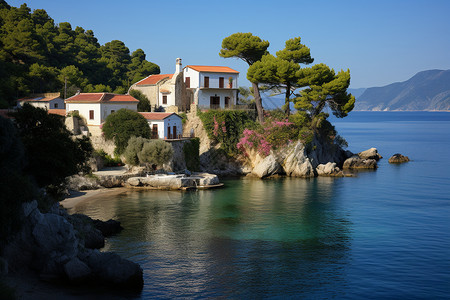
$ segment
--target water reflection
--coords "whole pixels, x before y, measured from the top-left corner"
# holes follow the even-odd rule
[[[102,219],[115,218],[121,221],[125,229],[121,234],[108,240],[105,250],[111,250],[140,263],[144,269],[146,283],[142,297],[204,296],[211,297],[255,297],[285,295],[316,295],[320,297],[341,295],[346,283],[345,266],[349,259],[351,223],[347,220],[345,210],[339,204],[339,179],[325,178],[307,180],[290,178],[263,180],[246,179],[228,180],[224,189],[218,190],[187,192],[157,191],[141,191],[127,192],[108,199],[95,199],[86,205],[76,206],[71,212],[84,212],[92,217]]]

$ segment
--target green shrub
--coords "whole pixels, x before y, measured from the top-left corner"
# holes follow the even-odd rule
[[[145,143],[149,141],[150,140],[140,137],[134,137],[134,136],[129,139],[127,147],[124,152],[124,155],[126,163],[130,165],[135,165],[133,166],[139,165],[139,159],[138,155],[141,151],[144,144]]]
[[[233,156],[238,154],[237,144],[241,135],[245,128],[254,128],[259,125],[255,121],[256,116],[254,111],[226,110],[227,111],[215,110],[210,110],[205,112],[198,112],[198,116],[199,116],[207,133],[209,138],[221,144],[220,146],[228,155]]]
[[[108,116],[102,128],[106,140],[113,140],[116,146],[115,150],[115,154],[118,156],[124,152],[129,140],[132,136],[147,138],[150,138],[151,134],[150,128],[146,119],[140,114],[136,112],[129,110],[125,109],[121,109],[116,112]]]
[[[165,163],[169,162],[173,155],[173,150],[172,146],[168,143],[162,140],[150,140],[142,145],[142,150],[138,154],[139,161],[143,163],[147,163],[147,164],[160,166]]]
[[[111,167],[118,166],[123,164],[123,163],[119,156],[118,158],[117,156],[113,158],[112,156],[108,154],[102,149],[98,150],[95,150],[94,155],[96,155],[101,158],[105,167]]]

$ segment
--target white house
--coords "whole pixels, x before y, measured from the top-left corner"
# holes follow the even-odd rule
[[[175,113],[151,112],[140,112],[140,114],[144,116],[148,123],[151,129],[152,133],[152,139],[179,139],[182,135],[182,118]]]
[[[61,98],[59,92],[55,93],[51,93],[33,94],[32,96],[24,98],[18,99],[17,102],[18,106],[21,107],[26,103],[28,103],[35,107],[43,108],[48,110],[53,109],[64,109],[65,107],[64,103],[64,99]]]
[[[183,71],[185,86],[189,92],[190,103],[195,103],[201,108],[211,108],[215,109],[220,108],[230,108],[237,103],[238,95],[238,82],[239,72],[228,67],[222,66],[209,66],[187,65]]]
[[[162,108],[167,112],[177,112],[181,110],[185,111],[188,107],[190,103],[187,100],[186,92],[183,81],[183,77],[181,59],[178,57],[176,61],[175,74],[163,74],[151,75],[130,86],[130,90],[137,90],[143,93],[148,98],[152,108]]]
[[[182,69],[181,58],[176,58],[175,74],[165,74],[151,75],[132,85],[129,90],[137,90],[146,95],[149,100],[152,107],[161,107],[167,112],[187,111],[191,104],[196,104],[201,108],[230,108],[237,103],[238,95],[238,82],[239,72],[228,67],[222,66],[209,66],[189,65]]]
[[[101,125],[110,114],[123,108],[128,109],[133,111],[137,111],[137,105],[140,101],[129,95],[123,95],[108,93],[80,93],[65,100],[66,108],[66,112],[78,111],[80,115],[86,119],[87,125]]]

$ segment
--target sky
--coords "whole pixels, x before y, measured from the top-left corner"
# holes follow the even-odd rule
[[[237,32],[248,32],[270,42],[269,52],[273,53],[284,48],[285,40],[301,36],[302,43],[310,48],[314,63],[325,63],[336,71],[351,69],[351,88],[369,88],[407,80],[418,72],[433,69],[450,70],[450,1],[446,0],[317,0],[313,1],[297,0],[270,1],[266,0],[251,1],[241,0],[216,1],[192,0],[136,0],[132,1],[114,0],[59,0],[30,0],[26,1],[6,0],[9,5],[18,7],[25,2],[32,9],[45,9],[56,23],[69,22],[73,28],[77,26],[92,30],[101,45],[113,40],[122,40],[131,52],[141,48],[147,54],[146,59],[159,65],[163,74],[175,72],[175,58],[182,58],[183,65],[201,65],[228,66],[240,72],[239,85],[249,86],[246,76],[248,65],[241,60],[233,58],[223,58],[218,55],[223,38]]]

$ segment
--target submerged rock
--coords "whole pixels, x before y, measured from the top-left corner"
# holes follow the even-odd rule
[[[409,162],[410,160],[408,156],[405,156],[399,153],[395,154],[389,158],[388,162],[391,163],[396,163],[396,164],[400,163]]]

